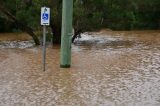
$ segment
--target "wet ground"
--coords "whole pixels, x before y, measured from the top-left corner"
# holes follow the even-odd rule
[[[7,46],[1,42],[0,51],[0,106],[160,106],[160,31],[131,31],[129,32],[125,31],[117,32],[107,31],[103,30],[103,31],[96,33],[87,33],[82,35],[82,38],[78,39],[76,43],[72,45],[72,67],[69,69],[63,69],[59,68],[59,56],[60,51],[59,46],[48,46],[47,51],[47,68],[46,72],[42,72],[41,52],[41,48],[37,47],[27,46],[27,48],[23,47],[23,45],[27,45],[28,42],[15,41],[15,45]]]

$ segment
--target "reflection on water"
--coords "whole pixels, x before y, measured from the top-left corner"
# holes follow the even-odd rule
[[[155,31],[133,32],[113,32],[103,31],[99,33],[94,33],[90,35],[82,35],[82,38],[78,40],[76,44],[72,45],[72,67],[69,69],[63,69],[59,68],[59,59],[60,51],[59,46],[54,46],[52,47],[48,46],[47,51],[47,71],[45,72],[42,71],[41,54],[41,47],[35,47],[23,49],[14,48],[14,49],[5,48],[0,48],[0,106],[71,106],[160,106],[160,33]]]

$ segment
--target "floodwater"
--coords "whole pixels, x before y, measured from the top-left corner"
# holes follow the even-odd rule
[[[56,45],[52,46],[48,45],[47,50],[47,68],[45,72],[42,71],[41,47],[33,47],[30,41],[22,41],[6,42],[1,42],[0,51],[0,106],[160,106],[160,31],[112,31],[103,30],[100,32],[82,34],[82,38],[78,38],[75,44],[72,45],[72,67],[68,69],[59,68],[60,47]],[[31,46],[24,46],[29,44]]]

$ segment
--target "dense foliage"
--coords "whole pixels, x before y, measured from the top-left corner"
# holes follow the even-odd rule
[[[83,32],[88,31],[96,30],[102,28],[110,28],[114,30],[121,30],[142,29],[159,29],[160,27],[160,0],[74,0],[74,15],[73,22],[75,31],[75,35],[77,35]],[[3,12],[0,9],[0,32],[16,31],[22,28],[16,22],[19,21],[31,28],[35,31],[40,30],[41,26],[40,25],[40,8],[45,5],[51,8],[51,23],[50,27],[52,32],[53,33],[55,38],[55,42],[60,40],[61,24],[62,0],[8,0],[3,0],[1,4],[0,3],[0,7],[5,7],[2,9],[6,9],[9,13],[15,17],[17,21],[14,21]]]

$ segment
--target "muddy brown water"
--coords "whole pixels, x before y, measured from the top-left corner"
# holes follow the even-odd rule
[[[18,45],[14,46],[17,42],[13,43],[13,46],[8,46],[11,42],[4,44],[6,42],[1,43],[0,50],[0,106],[160,106],[160,31],[125,31],[115,32],[103,30],[103,31],[96,33],[86,33],[82,35],[82,38],[77,39],[76,43],[72,45],[72,67],[68,69],[59,68],[60,48],[57,44],[53,46],[48,45],[47,50],[47,68],[46,72],[42,72],[41,47],[24,46],[28,48],[23,48],[24,44],[25,45],[31,44],[26,41],[21,44],[18,41]]]

